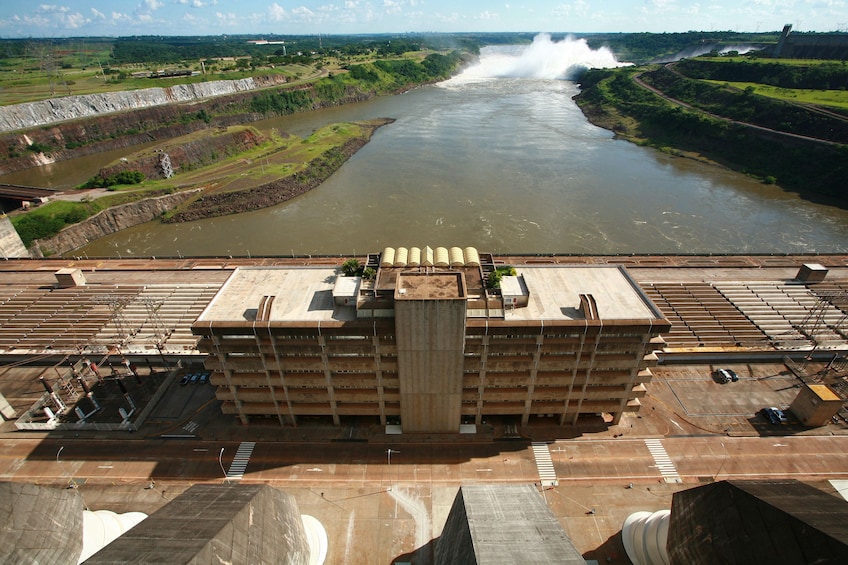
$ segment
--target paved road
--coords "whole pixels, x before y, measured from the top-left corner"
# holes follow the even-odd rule
[[[848,437],[834,436],[771,437],[679,437],[656,440],[668,456],[664,462],[644,439],[561,440],[549,445],[559,483],[608,482],[655,482],[679,475],[683,483],[697,483],[704,478],[751,478],[848,479]],[[307,487],[350,483],[375,486],[407,483],[457,485],[466,482],[534,482],[540,480],[531,448],[526,442],[503,442],[459,445],[408,444],[391,447],[360,443],[297,444],[258,442],[247,463],[243,481]],[[4,441],[0,447],[0,479],[44,483],[63,482],[71,479],[93,483],[144,483],[152,478],[159,481],[222,482],[234,459],[239,443],[184,440],[133,441],[52,439],[44,440]],[[386,449],[393,449],[391,464]]]

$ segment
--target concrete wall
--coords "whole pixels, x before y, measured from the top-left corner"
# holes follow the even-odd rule
[[[253,90],[261,86],[253,77],[243,79],[214,81],[202,83],[177,85],[163,88],[150,88],[137,90],[72,96],[47,100],[0,107],[0,133],[43,126],[58,122],[102,115],[102,114],[141,109],[161,105],[194,101],[206,98],[233,94]]]
[[[458,432],[461,421],[461,406],[463,377],[466,300],[426,300],[398,300],[395,305],[395,315],[402,426],[403,432]]]
[[[0,253],[4,259],[9,258],[16,258],[29,257],[29,254],[22,241],[19,235],[13,226],[9,218],[5,215],[0,218]]]

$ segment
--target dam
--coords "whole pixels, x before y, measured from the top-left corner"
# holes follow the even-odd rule
[[[302,417],[321,417],[338,426],[346,417],[373,416],[386,426],[403,413],[405,356],[429,366],[421,357],[448,346],[437,365],[457,377],[450,416],[436,423],[423,415],[416,421],[425,430],[445,431],[461,424],[480,425],[485,417],[516,416],[524,425],[543,414],[565,425],[596,413],[609,413],[615,421],[622,412],[637,411],[655,365],[784,362],[802,367],[809,359],[826,360],[836,368],[848,365],[848,255],[681,256],[647,255],[592,256],[566,255],[499,256],[467,251],[452,247],[445,265],[388,263],[379,252],[360,258],[361,265],[375,265],[377,278],[339,286],[339,268],[347,257],[36,260],[9,260],[0,264],[0,354],[8,361],[53,365],[62,382],[75,387],[68,365],[96,359],[100,367],[136,364],[205,366],[223,411],[247,423],[258,416],[278,419],[281,426],[295,426]],[[437,308],[457,324],[456,345],[441,345],[440,314],[429,339],[413,311],[433,299],[447,302]],[[516,271],[516,284],[496,290],[486,287],[487,272],[507,265]],[[444,290],[421,290],[415,276],[450,281]],[[835,377],[828,385],[845,399],[845,382]],[[428,256],[399,250],[392,257]],[[258,282],[277,280],[267,291]]]

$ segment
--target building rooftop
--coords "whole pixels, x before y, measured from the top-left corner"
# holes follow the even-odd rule
[[[201,323],[216,321],[347,321],[356,319],[354,308],[334,305],[333,290],[337,274],[336,269],[324,267],[239,267],[234,272],[197,320]],[[621,266],[528,266],[524,265],[517,268],[529,291],[529,306],[511,309],[506,312],[507,319],[528,320],[578,320],[587,318],[581,308],[580,294],[592,295],[597,303],[598,316],[601,320],[658,319],[663,317]],[[471,294],[466,285],[467,267],[456,270],[425,273],[398,269],[387,269],[388,278],[396,292],[395,299],[463,299]]]
[[[238,267],[196,321],[200,322],[223,321],[256,321],[264,297],[273,297],[273,301],[266,300],[267,314],[258,318],[263,320],[284,321],[320,321],[337,320],[342,321],[355,319],[355,311],[349,307],[335,307],[333,299],[333,288],[337,274],[336,268],[324,267],[313,268],[303,267],[292,268],[284,267]]]
[[[518,275],[522,275],[530,294],[527,307],[507,310],[507,319],[552,320],[585,319],[585,315],[580,309],[580,294],[592,295],[596,300],[599,319],[654,319],[663,317],[646,297],[623,268],[615,266],[517,266]]]
[[[460,272],[444,273],[422,273],[412,272],[410,273],[402,273],[398,276],[395,296],[395,300],[450,299],[466,299],[463,276]]]

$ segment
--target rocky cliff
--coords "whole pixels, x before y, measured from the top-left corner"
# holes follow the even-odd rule
[[[64,229],[57,235],[49,239],[34,241],[29,252],[35,257],[41,257],[47,255],[61,255],[83,246],[92,241],[130,227],[156,219],[166,211],[178,205],[202,191],[202,189],[195,189],[126,204],[107,209],[84,221]]]

